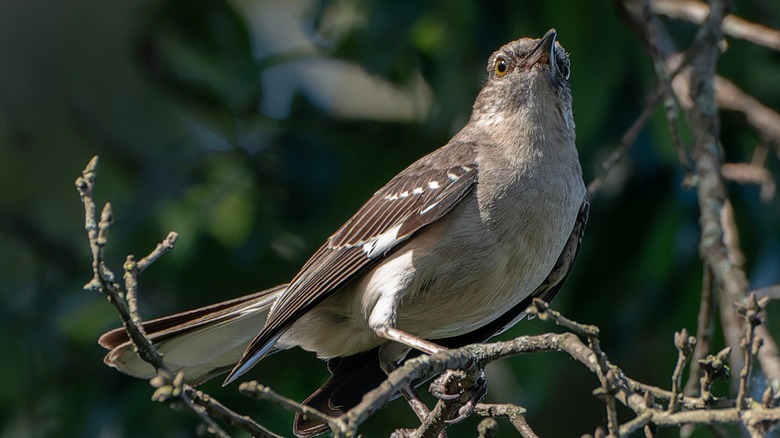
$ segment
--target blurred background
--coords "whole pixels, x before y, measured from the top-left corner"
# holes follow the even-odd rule
[[[524,36],[538,37],[554,26],[571,57],[578,141],[586,182],[591,180],[639,113],[656,82],[649,54],[610,1],[549,1],[281,0],[42,1],[4,0],[0,6],[0,344],[0,436],[176,437],[196,435],[196,417],[150,401],[152,387],[104,366],[97,336],[119,323],[113,308],[100,296],[81,290],[92,274],[81,206],[73,182],[93,155],[100,154],[96,200],[113,203],[115,219],[106,254],[117,272],[127,254],[146,255],[171,229],[181,234],[176,248],[141,276],[141,316],[149,318],[242,295],[288,281],[307,258],[368,196],[409,163],[443,144],[464,125],[484,77],[487,57],[505,42]],[[680,188],[683,176],[662,110],[658,108],[626,158],[614,171],[595,200],[578,264],[554,306],[575,320],[600,325],[604,351],[631,377],[668,388],[674,361],[673,330],[695,329],[701,279],[698,251],[698,214],[695,191]],[[580,365],[560,354],[539,354],[502,361],[489,368],[490,401],[517,403],[527,408],[530,425],[542,436],[580,436],[603,424],[603,403],[590,394],[599,382]],[[752,288],[780,283],[780,201],[759,196],[759,187],[730,185]],[[780,53],[730,38],[718,71],[771,108],[780,109]],[[326,379],[325,366],[307,352],[291,351],[266,359],[248,375],[299,401]],[[224,389],[212,381],[202,388],[234,409],[251,416],[277,432],[289,435],[292,415],[272,405],[240,397],[235,385]],[[727,161],[750,161],[760,139],[741,114],[722,112],[722,136]],[[396,401],[365,425],[364,436],[386,436],[393,428],[418,424],[404,401]],[[780,29],[780,8],[775,0],[737,1],[736,15]],[[680,48],[688,45],[697,28],[688,22],[666,21]],[[534,320],[514,327],[503,338],[558,329]],[[450,436],[475,436],[475,420],[453,427]],[[776,180],[780,167],[774,147],[765,161]],[[780,306],[771,305],[770,329],[780,326]],[[501,436],[513,436],[511,425],[501,420]]]

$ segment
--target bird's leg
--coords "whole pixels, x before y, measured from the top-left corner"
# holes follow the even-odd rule
[[[444,350],[445,348],[439,345],[421,338],[420,337],[396,328],[397,314],[397,308],[399,300],[399,291],[393,293],[385,293],[381,295],[371,312],[368,321],[368,325],[375,333],[379,337],[393,341],[431,355]]]
[[[396,366],[396,361],[404,357],[406,353],[397,351],[399,344],[432,355],[446,348],[399,329],[395,327],[396,304],[395,297],[391,295],[386,295],[381,298],[372,312],[369,321],[370,328],[380,337],[394,342],[380,348],[380,363],[384,371],[389,374]],[[430,412],[412,386],[405,386],[400,391],[420,420],[424,421]]]
[[[446,348],[432,342],[426,340],[414,335],[391,326],[383,326],[374,328],[375,333],[380,337],[405,345],[431,355],[437,353],[446,349]]]

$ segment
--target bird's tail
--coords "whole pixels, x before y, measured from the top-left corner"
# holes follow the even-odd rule
[[[169,370],[175,373],[182,371],[188,383],[198,384],[230,370],[238,362],[249,343],[265,324],[269,312],[276,299],[285,289],[287,285],[279,286],[246,296],[200,308],[144,322],[143,327],[159,353],[163,354],[163,360]],[[155,368],[138,357],[123,327],[108,332],[100,337],[99,344],[109,350],[103,362],[122,372],[135,377],[149,379],[155,375]]]

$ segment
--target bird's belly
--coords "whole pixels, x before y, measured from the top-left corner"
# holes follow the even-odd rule
[[[465,278],[458,273],[454,273],[445,281],[441,281],[438,286],[412,295],[407,299],[403,300],[397,312],[397,327],[403,330],[430,339],[445,338],[468,333],[490,322],[525,298],[534,288],[525,281],[500,272],[501,266],[495,266],[485,270],[494,274]],[[460,283],[460,287],[456,289],[449,286]]]
[[[430,264],[439,268],[421,275],[401,300],[397,314],[397,326],[401,329],[431,339],[455,336],[470,332],[490,322],[530,295],[549,273],[556,260],[536,255],[520,243],[514,248],[500,248],[501,243],[493,242],[497,245],[488,252],[474,252],[481,255],[458,259],[457,263],[434,256]]]
[[[400,295],[395,324],[400,329],[430,339],[449,337],[468,333],[490,322],[519,303],[533,292],[544,280],[552,269],[572,230],[577,212],[575,208],[558,215],[548,215],[544,210],[534,214],[527,211],[523,213],[524,221],[513,221],[511,227],[483,222],[475,201],[458,207],[460,211],[449,216],[452,220],[444,220],[425,230],[403,251],[408,251],[412,271],[411,280]],[[447,240],[437,239],[441,235],[449,236]]]

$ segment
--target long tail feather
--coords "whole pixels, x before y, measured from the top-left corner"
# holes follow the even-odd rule
[[[187,382],[194,384],[203,383],[211,378],[228,371],[238,362],[250,341],[263,328],[271,307],[286,285],[279,286],[246,296],[200,308],[144,322],[143,326],[149,337],[163,357],[164,362],[171,372],[183,371]],[[105,363],[128,375],[148,379],[156,375],[153,367],[139,358],[123,327],[108,332],[99,338],[99,344],[110,351],[104,358]]]

